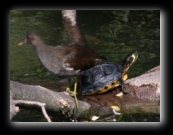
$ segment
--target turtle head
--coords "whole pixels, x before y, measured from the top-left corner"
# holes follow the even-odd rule
[[[122,64],[123,70],[121,71],[125,73],[126,72],[127,72],[131,65],[137,60],[138,56],[138,52],[137,51],[133,51],[132,53],[126,56],[123,62],[123,66]]]

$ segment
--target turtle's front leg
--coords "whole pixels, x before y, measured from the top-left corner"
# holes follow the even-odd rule
[[[121,85],[121,89],[125,94],[129,94],[130,92],[130,90],[125,90],[124,87],[124,81],[125,80],[121,79],[119,80]]]

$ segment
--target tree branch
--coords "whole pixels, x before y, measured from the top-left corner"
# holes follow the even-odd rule
[[[39,86],[28,85],[19,83],[14,81],[10,81],[10,91],[13,100],[24,100],[28,101],[41,102],[46,104],[46,109],[50,109],[57,112],[61,111],[62,113],[67,114],[70,116],[74,115],[75,103],[73,98],[66,92],[55,92],[43,87]],[[79,101],[79,105],[81,106],[76,113],[76,117],[80,116],[83,112],[89,110],[91,106],[87,103],[83,101]],[[9,112],[12,113],[14,112]],[[10,115],[13,116],[15,115]],[[11,106],[10,107],[11,109]]]
[[[17,100],[14,100],[14,103],[17,104],[21,104],[32,105],[36,105],[41,107],[42,111],[42,112],[44,116],[47,120],[49,122],[51,122],[51,120],[47,113],[45,109],[45,105],[47,104],[44,103],[33,101]]]

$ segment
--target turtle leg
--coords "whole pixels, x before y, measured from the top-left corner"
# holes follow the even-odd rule
[[[125,80],[121,79],[119,80],[121,85],[121,89],[125,94],[129,94],[130,92],[130,90],[125,90],[124,87],[124,81]]]

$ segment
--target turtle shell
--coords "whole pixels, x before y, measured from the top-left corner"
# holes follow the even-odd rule
[[[111,63],[107,62],[103,62],[105,63],[101,63],[89,69],[82,72],[80,77],[79,80],[78,94],[87,95],[91,95],[99,93],[103,93],[109,90],[106,87],[110,84],[114,83],[113,87],[121,85],[120,84],[118,80],[120,77],[121,79],[122,73],[120,72],[121,66],[119,65],[115,65]],[[109,89],[111,89],[111,85],[110,85]]]

